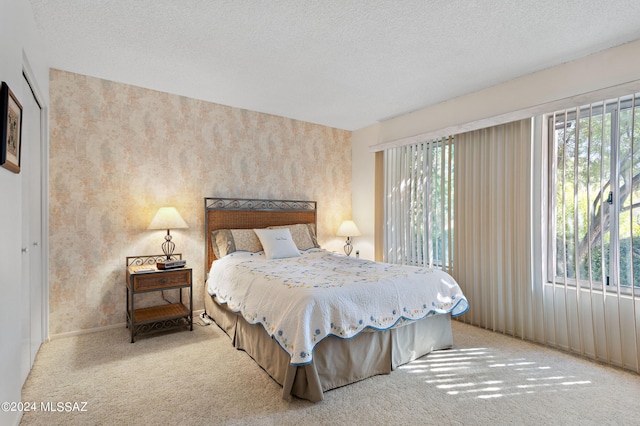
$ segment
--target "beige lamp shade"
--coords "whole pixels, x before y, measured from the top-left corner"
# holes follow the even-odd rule
[[[355,223],[351,220],[347,220],[342,223],[339,228],[336,235],[344,237],[352,237],[361,236],[361,233]]]
[[[160,229],[179,229],[188,228],[188,226],[179,213],[175,207],[161,207],[158,211],[153,219],[147,229],[151,230]]]

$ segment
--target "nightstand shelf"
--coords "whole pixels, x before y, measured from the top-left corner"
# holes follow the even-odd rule
[[[135,342],[136,336],[146,334],[178,328],[188,328],[193,331],[193,322],[192,269],[187,266],[181,268],[160,270],[154,266],[157,261],[165,260],[165,256],[141,256],[127,257],[126,287],[127,293],[127,313],[126,323],[131,335],[131,343]],[[176,289],[179,293],[179,302],[141,308],[135,308],[135,298],[143,293],[156,292]],[[183,296],[183,290],[188,293],[188,302]],[[177,254],[174,259],[180,259],[181,255]]]
[[[181,303],[174,303],[174,304],[155,306],[152,307],[135,309],[134,314],[136,324],[142,324],[150,322],[155,322],[159,320],[169,320],[184,317],[190,315],[190,310]]]

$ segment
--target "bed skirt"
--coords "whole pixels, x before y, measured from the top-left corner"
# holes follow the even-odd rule
[[[388,374],[396,368],[429,353],[434,350],[450,348],[453,343],[450,314],[433,316],[395,328],[386,330],[363,332],[350,339],[341,339],[337,337],[327,337],[314,348],[313,363],[301,366],[290,366],[290,357],[266,332],[261,325],[251,325],[240,315],[232,312],[219,304],[205,291],[205,311],[230,338],[234,347],[247,353],[279,384],[283,387],[283,399],[289,399],[293,396],[315,402],[323,400],[323,392],[362,380],[375,375]]]

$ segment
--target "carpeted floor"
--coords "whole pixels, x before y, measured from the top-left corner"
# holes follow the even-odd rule
[[[59,339],[43,344],[23,391],[23,401],[51,403],[52,408],[63,402],[61,412],[25,412],[21,425],[130,425],[484,425],[571,425],[640,425],[640,375],[601,365],[557,351],[453,321],[455,349],[432,353],[386,376],[378,376],[325,393],[325,401],[315,404],[300,400],[287,401],[281,400],[281,388],[243,352],[233,349],[229,339],[217,326],[195,326],[193,332],[180,332],[141,339],[131,345],[125,328]]]

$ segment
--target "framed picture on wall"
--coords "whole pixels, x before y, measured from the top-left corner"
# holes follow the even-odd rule
[[[0,165],[16,173],[20,173],[21,153],[21,141],[22,107],[6,83],[2,81],[0,89]]]

